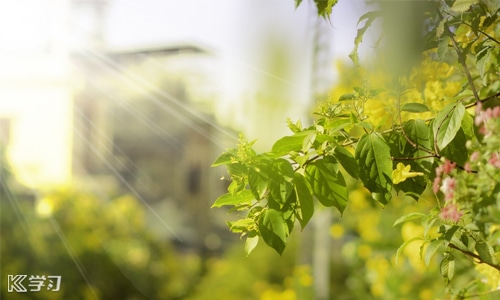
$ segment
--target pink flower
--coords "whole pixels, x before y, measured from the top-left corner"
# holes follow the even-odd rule
[[[447,158],[443,166],[443,174],[446,175],[448,174],[456,167],[456,163],[454,161],[453,163],[449,160]]]
[[[488,161],[489,163],[497,168],[500,168],[500,155],[499,157],[498,153],[493,153]]]
[[[471,154],[470,159],[470,161],[473,162],[477,161],[479,159],[480,155],[481,154],[477,151],[475,151]]]
[[[470,162],[466,162],[464,166],[464,170],[468,173],[471,173],[472,170]]]
[[[442,185],[440,189],[445,195],[445,200],[449,200],[453,198],[454,196],[454,191],[456,187],[456,181],[454,178],[448,177],[444,179]]]
[[[445,221],[449,221],[458,222],[463,215],[463,213],[459,211],[456,205],[452,203],[450,203],[443,208],[442,209],[440,215],[439,215],[441,219]]]
[[[437,176],[436,176],[433,182],[433,192],[436,193],[439,191],[441,181],[441,177]]]

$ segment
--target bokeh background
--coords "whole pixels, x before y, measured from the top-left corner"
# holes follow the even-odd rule
[[[228,211],[209,207],[228,185],[225,169],[209,167],[216,157],[226,149],[236,145],[240,132],[249,140],[257,139],[256,148],[265,152],[277,138],[289,134],[285,119],[310,123],[315,106],[330,95],[344,91],[359,78],[347,56],[352,49],[357,20],[368,8],[363,1],[340,1],[329,20],[318,18],[314,4],[305,2],[297,9],[293,0],[212,0],[208,1],[148,0],[19,0],[0,3],[0,139],[1,151],[0,290],[2,299],[426,299],[436,298],[436,266],[425,267],[419,259],[419,245],[410,244],[395,263],[395,248],[424,229],[410,221],[401,228],[392,228],[395,218],[411,210],[409,199],[394,199],[393,204],[382,211],[362,188],[354,191],[344,217],[328,210],[319,210],[307,230],[297,230],[282,257],[262,244],[247,258],[244,253],[244,243],[227,229]],[[60,291],[8,292],[8,274],[62,276]],[[361,53],[368,56],[375,41],[366,36]]]

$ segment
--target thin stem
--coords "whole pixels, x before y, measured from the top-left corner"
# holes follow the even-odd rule
[[[458,59],[463,68],[467,78],[469,85],[470,86],[473,93],[475,100],[476,98],[476,103],[480,102],[480,99],[468,67],[466,63],[465,56],[460,49],[458,44],[454,38],[453,34],[450,33],[450,38],[453,44],[453,46],[458,56]]]
[[[480,29],[478,29],[476,30],[485,36],[492,41],[500,45],[500,41],[497,40],[493,37],[488,34],[482,30]],[[465,22],[462,22],[460,23],[470,27],[471,29],[472,27],[472,25]]]
[[[439,156],[434,154],[430,155],[429,155],[417,157],[391,157],[391,160],[395,160],[400,161],[398,160],[405,161],[412,160],[416,160],[430,158],[439,158]]]
[[[500,265],[493,264],[485,261],[478,255],[474,253],[467,250],[464,250],[460,248],[452,243],[449,243],[448,246],[453,249],[457,250],[470,257],[475,259],[480,263],[486,264],[500,271]]]

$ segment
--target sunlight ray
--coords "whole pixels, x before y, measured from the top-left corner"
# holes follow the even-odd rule
[[[175,141],[171,141],[174,139],[169,132],[167,132],[164,128],[156,126],[156,124],[152,123],[146,116],[125,103],[127,101],[120,100],[120,97],[110,91],[103,84],[96,80],[89,78],[88,81],[90,84],[104,94],[105,96],[127,110],[130,114],[134,116],[150,130],[163,140],[175,148],[177,151],[182,152],[183,150]]]
[[[88,273],[76,254],[70,244],[66,238],[65,234],[63,233],[59,224],[53,217],[49,217],[49,220],[53,228],[73,261],[79,272],[89,287],[91,292],[95,299],[99,299],[91,279],[90,278]]]
[[[214,140],[201,130],[194,125],[193,119],[189,118],[189,115],[208,124],[216,130],[236,143],[237,139],[235,134],[224,128],[211,119],[177,98],[138,75],[116,62],[102,55],[89,50],[82,54],[92,59],[100,66],[114,73],[119,78],[136,87],[145,93],[147,99],[151,101],[160,108],[204,136],[221,149],[225,149],[225,146]],[[175,105],[175,107],[171,107],[161,100],[166,100]]]
[[[83,136],[81,132],[75,131],[75,135],[76,134],[86,142],[92,152],[101,159],[101,160],[109,169],[116,177],[120,182],[124,184],[135,197],[142,202],[142,203],[152,214],[168,231],[172,233],[177,240],[182,242],[183,240],[165,221],[137,191],[119,172],[96,148]]]

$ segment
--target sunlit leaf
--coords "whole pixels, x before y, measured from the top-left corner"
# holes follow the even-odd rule
[[[394,222],[393,226],[397,226],[398,225],[412,220],[419,219],[425,216],[425,214],[421,213],[410,213],[408,214],[403,216],[399,218]]]
[[[451,8],[452,11],[455,12],[461,13],[466,11],[473,5],[478,3],[480,1],[478,0],[456,0]]]
[[[343,176],[341,172],[339,172],[337,163],[333,157],[325,157],[325,158],[318,160],[307,166],[306,171],[307,177],[312,189],[313,193],[322,204],[327,207],[335,206],[342,214],[347,205],[348,199],[348,190]]]
[[[448,145],[453,139],[459,130],[461,126],[462,120],[465,112],[465,108],[462,103],[458,102],[459,103],[451,103],[446,106],[436,117],[433,123],[433,127],[434,137],[436,139],[438,148],[442,149]]]
[[[334,150],[334,154],[336,158],[338,161],[347,172],[350,175],[354,178],[357,179],[359,175],[359,168],[357,163],[354,157],[348,150],[343,147],[338,146]]]
[[[281,255],[285,247],[286,243],[286,239],[287,227],[286,222],[283,217],[282,213],[273,209],[269,209],[264,211],[259,219],[259,230],[262,237],[265,243],[277,251]]]
[[[485,240],[481,240],[476,243],[475,248],[481,259],[485,262],[492,264],[496,264],[498,262],[497,261],[494,250],[493,249]]]
[[[314,211],[314,206],[313,197],[305,179],[301,174],[295,174],[294,180],[295,186],[294,184],[294,189],[299,206],[298,209],[298,216],[299,222],[302,228],[303,229],[307,224],[313,215]]]
[[[277,155],[282,156],[288,154],[293,151],[300,152],[302,148],[304,141],[311,133],[317,132],[313,130],[307,130],[295,134],[291,136],[286,136],[282,138],[275,142],[275,143],[272,147],[272,152]]]
[[[235,205],[247,203],[255,198],[250,190],[245,190],[241,192],[234,195],[233,195],[229,193],[224,194],[217,199],[216,200],[212,206],[213,207],[220,207],[226,205]]]
[[[430,262],[430,261],[437,251],[442,243],[442,240],[437,239],[433,239],[428,245],[425,252],[424,258],[424,262],[426,266],[429,266]]]
[[[401,111],[405,111],[415,113],[420,113],[429,111],[429,109],[426,105],[419,103],[406,103],[401,107]]]
[[[247,256],[253,251],[258,244],[259,240],[259,236],[254,233],[247,235],[247,237],[245,243],[245,252]]]
[[[365,134],[361,139],[360,139],[356,148],[355,155],[359,165],[359,176],[366,188],[371,192],[374,199],[384,205],[390,201],[391,197],[392,181],[391,177],[392,169],[392,162],[390,152],[390,148],[387,144],[382,136],[378,133]]]

